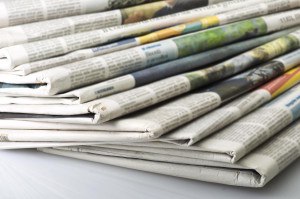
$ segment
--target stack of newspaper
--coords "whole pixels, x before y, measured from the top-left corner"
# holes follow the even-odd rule
[[[43,152],[167,175],[238,186],[262,187],[300,156],[300,0],[294,0],[113,0],[70,0],[66,1],[48,0],[11,0],[0,2],[0,111],[0,149],[36,148]]]

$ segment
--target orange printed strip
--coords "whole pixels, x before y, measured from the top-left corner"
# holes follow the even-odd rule
[[[269,91],[272,95],[273,99],[274,98],[286,91],[300,82],[300,66],[297,67],[289,71],[283,75],[272,81],[268,84],[260,88]]]

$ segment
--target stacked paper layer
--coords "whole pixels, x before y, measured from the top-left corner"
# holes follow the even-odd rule
[[[0,149],[36,148],[43,152],[107,164],[180,177],[230,185],[261,188],[300,156],[300,0],[188,0],[164,1],[154,0],[123,1],[115,0],[95,1],[72,0],[64,2],[51,0],[36,0],[29,3],[23,0],[1,1],[0,31]],[[25,10],[25,5],[35,11]]]

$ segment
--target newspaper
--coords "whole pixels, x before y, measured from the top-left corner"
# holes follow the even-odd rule
[[[149,2],[158,1],[156,0],[116,0],[101,0],[100,2],[96,0],[37,0],[25,1],[27,0],[6,0],[0,2],[0,28],[22,24],[30,23],[50,19],[62,18],[62,17],[78,15],[88,13],[98,12],[108,10],[117,9]]]
[[[87,131],[69,130],[67,131],[61,130],[8,130],[0,129],[0,142],[144,142],[151,141],[153,134],[145,132],[144,133],[138,132],[123,132],[117,133],[119,132],[101,131]]]
[[[294,121],[298,119],[300,115],[300,98],[299,96],[300,84],[292,89],[282,96],[274,100],[270,103],[266,105],[223,130],[205,140],[199,144],[204,148],[211,151],[219,151],[219,153],[222,148],[231,154],[233,163],[274,135]]]
[[[172,132],[161,138],[161,139],[178,144],[187,145],[189,146],[208,136],[234,122],[239,119],[268,102],[274,99],[281,94],[300,82],[300,67],[296,67],[296,68],[289,71],[283,75],[272,81],[266,84],[260,88],[235,100],[232,102],[198,119],[187,125]]]
[[[255,65],[266,61],[271,58],[288,52],[299,47],[299,35],[297,31],[285,36],[226,61],[214,67],[182,74],[168,78],[128,91],[82,104],[76,105],[0,105],[0,112],[22,113],[62,116],[67,116],[68,120],[77,123],[70,115],[76,115],[91,114],[85,119],[81,118],[81,122],[102,123],[145,108],[158,103],[175,97],[213,82],[219,80]],[[265,83],[291,69],[299,64],[299,50],[291,53],[271,61],[257,68],[250,70],[212,86],[203,92],[197,93],[186,97],[191,100],[179,99],[186,103],[183,107],[187,106],[184,110],[189,110],[197,115],[190,117],[191,112],[186,112],[187,116],[190,120],[194,119],[209,111],[230,100]],[[171,111],[170,118],[173,122],[167,121],[166,126],[171,130],[185,123],[176,122],[176,117],[186,120],[183,116]],[[154,109],[152,117],[157,118],[158,122],[165,122],[161,118],[157,117],[155,112],[159,109]],[[197,110],[200,108],[199,112],[195,111],[193,107],[189,107],[188,103],[197,103]],[[198,101],[194,102],[193,95],[198,96]],[[136,122],[141,124],[141,129],[146,129],[141,122]],[[163,115],[167,116],[166,110],[162,110]],[[174,122],[175,126],[170,125]],[[137,118],[142,116],[138,114]],[[203,107],[209,108],[207,110]],[[51,118],[51,116],[45,118]]]
[[[300,85],[298,85],[276,99],[241,119],[224,129],[199,142],[194,144],[189,147],[165,143],[154,142],[150,143],[120,143],[113,145],[104,145],[108,148],[134,150],[159,153],[168,154],[193,158],[197,158],[214,161],[229,162],[233,163],[239,161],[244,156],[293,122],[299,119],[300,114],[299,112],[300,108],[299,95]],[[162,147],[165,150],[161,150]],[[175,150],[177,149],[183,149],[181,150]]]
[[[96,83],[132,72],[153,66],[157,64],[178,59],[202,52],[210,49],[215,48],[244,39],[267,34],[270,31],[277,29],[284,29],[296,24],[300,24],[300,20],[294,21],[290,23],[282,23],[283,18],[300,14],[300,9],[294,11],[248,20],[204,31],[162,41],[133,48],[97,57],[50,69],[38,72],[27,76],[21,77],[13,75],[0,74],[1,82],[15,84],[31,84],[34,88],[38,84],[46,85],[38,88],[42,92],[46,92],[50,95],[53,95]],[[266,26],[272,19],[272,23],[279,22],[267,28]],[[294,39],[297,44],[291,46],[291,48],[299,44],[298,39]],[[10,89],[0,89],[1,94]],[[216,40],[216,37],[225,38]],[[293,37],[298,37],[296,32]],[[273,48],[280,48],[279,45]],[[194,46],[188,48],[185,46]],[[132,79],[132,84],[135,84]]]
[[[100,143],[90,142],[0,142],[0,150],[4,150],[21,149],[33,149],[37,148],[54,147],[73,146],[91,145],[98,144]]]
[[[173,2],[165,1],[160,1],[132,7],[104,12],[70,17],[56,19],[27,24],[0,29],[0,48],[47,39],[88,31],[125,24],[137,22],[182,11],[202,6],[206,6],[208,2],[206,0],[196,1],[187,1],[177,0],[174,6],[169,5]]]
[[[32,84],[28,85],[7,84],[3,83],[1,85],[1,89],[0,104],[78,104],[83,103],[114,94],[151,83],[174,75],[206,67],[213,63],[226,59],[266,43],[297,30],[297,27],[268,35],[232,44],[212,50],[201,53],[165,63],[139,71],[96,84],[78,89],[62,94],[49,97],[46,93],[41,93],[41,89],[44,85],[33,86]],[[29,96],[35,96],[33,97],[27,97]],[[41,97],[43,98],[38,98],[37,96]]]
[[[132,141],[140,141],[143,139],[151,140],[159,137],[163,134],[197,117],[206,113],[219,105],[219,101],[217,100],[217,96],[212,93],[211,95],[203,95],[200,93],[196,93],[178,99],[169,103],[156,108],[152,110],[138,115],[132,118],[126,118],[99,125],[84,125],[60,124],[56,124],[54,125],[55,130],[23,130],[17,130],[13,127],[10,129],[0,129],[0,136],[2,141],[38,141],[42,142],[53,141],[68,141],[72,142],[77,141],[101,141],[105,142],[108,138],[111,141],[119,141],[116,139],[130,139]],[[29,123],[25,121],[20,121],[18,127],[24,129],[45,129],[53,127],[50,123],[45,123],[33,122]],[[80,131],[80,129],[88,129],[90,128],[96,128],[100,130],[90,131],[90,134],[95,134],[102,137],[98,138],[95,136],[89,136],[88,130]],[[65,128],[71,128],[75,129],[76,127],[80,127],[75,130],[62,130]],[[8,125],[8,121],[4,120],[2,125]],[[105,130],[110,132],[105,137]],[[27,116],[24,120],[30,120]],[[132,137],[125,136],[129,134]],[[3,118],[7,119],[4,114]],[[43,118],[36,118],[39,120]],[[14,126],[16,126],[13,120]],[[55,129],[61,129],[58,131]]]
[[[165,29],[137,38],[138,42],[143,44],[167,38],[173,36],[177,36],[182,34],[185,32],[189,32],[193,31],[206,29],[214,26],[223,25],[243,20],[260,16],[284,11],[294,9],[300,7],[300,2],[296,0],[276,0],[269,2],[264,2],[257,4],[253,5],[249,5],[249,7],[241,8],[212,16],[204,17],[190,23],[178,25],[170,28]]]
[[[90,109],[91,112],[98,112],[99,122],[105,122],[150,106],[190,91],[213,82],[224,78],[250,67],[253,64],[257,64],[261,61],[265,61],[273,56],[286,53],[289,49],[298,48],[300,36],[298,33],[298,39],[295,37],[291,37],[281,38],[260,48],[267,54],[261,54],[262,51],[250,51],[250,62],[242,55],[217,66],[210,68],[176,76],[165,79],[142,87],[118,94],[100,99],[97,104],[93,105]],[[225,102],[248,90],[252,89],[259,84],[264,83],[279,74],[294,67],[299,64],[297,59],[292,61],[293,64],[286,63],[282,60],[275,60],[276,65],[269,63],[252,71],[244,73],[227,81],[223,82],[208,90],[208,93],[218,93],[217,95]],[[231,62],[236,60],[239,59],[239,62]],[[229,63],[233,63],[233,65],[226,65]],[[277,61],[283,64],[277,64],[276,61]]]
[[[300,123],[298,120],[288,128],[262,145],[254,151],[250,153],[238,162],[227,167],[225,165],[219,166],[218,163],[212,162],[208,162],[208,166],[199,166],[198,160],[186,158],[175,157],[171,155],[167,155],[161,162],[162,157],[157,154],[152,154],[152,160],[148,160],[150,157],[145,157],[143,153],[137,153],[134,157],[123,157],[129,155],[124,152],[120,154],[113,154],[109,153],[104,155],[99,155],[88,152],[75,152],[66,150],[49,148],[41,148],[37,150],[48,153],[107,164],[134,169],[162,174],[191,179],[236,186],[255,187],[263,187],[277,175],[293,162],[299,158],[300,154],[300,138],[299,133]],[[243,167],[241,168],[236,168],[234,167]],[[187,160],[189,164],[186,163]]]
[[[156,19],[152,19],[141,22],[108,28],[91,31],[45,40],[24,44],[17,45],[1,49],[0,54],[0,62],[1,70],[10,70],[19,65],[49,58],[56,56],[65,54],[73,51],[119,40],[126,37],[130,37],[142,35],[148,32],[166,27],[183,23],[197,18],[233,10],[248,5],[252,5],[257,2],[254,0],[238,0],[236,1],[230,1],[188,11],[162,17]],[[292,24],[297,24],[295,16],[291,11],[291,16],[293,19],[281,24],[277,26],[273,21],[272,17],[263,18],[270,26],[270,32],[280,29],[281,25],[285,26],[285,23],[288,27]],[[277,18],[284,17],[285,13],[280,16],[274,17]]]
[[[156,153],[145,152],[135,151],[123,149],[122,150],[118,149],[108,148],[96,146],[78,146],[74,145],[72,146],[53,146],[57,149],[59,149],[69,151],[79,152],[84,153],[88,153],[107,156],[127,158],[147,160],[151,161],[162,162],[166,162],[182,164],[200,166],[209,166],[225,168],[246,169],[248,168],[246,167],[240,166],[235,164],[220,162],[205,160],[193,158],[182,157],[173,155],[169,155]],[[46,148],[44,147],[38,147],[41,148]]]
[[[117,51],[156,41],[193,32],[199,31],[205,29],[215,26],[226,24],[248,18],[255,17],[269,13],[276,12],[293,8],[297,7],[300,4],[298,0],[292,0],[288,1],[284,0],[277,0],[275,1],[266,3],[262,3],[258,5],[227,12],[223,14],[212,16],[205,17],[192,23],[184,24],[150,33],[150,34],[134,38],[134,39],[131,38],[113,43],[92,48],[88,49],[79,50],[62,56],[52,58],[21,65],[16,67],[11,71],[6,71],[6,73],[12,74],[25,75],[47,69],[70,63],[93,57]]]
[[[139,141],[145,136],[149,141],[157,138],[195,119],[220,106],[222,102],[226,101],[262,84],[292,68],[297,64],[300,64],[299,55],[294,52],[290,54],[274,60],[262,66],[242,74],[219,83],[209,89],[205,92],[193,93],[179,98],[149,110],[116,120],[99,125],[85,125],[65,124],[69,122],[75,123],[79,121],[83,123],[89,119],[93,122],[97,122],[100,115],[90,116],[83,120],[79,117],[74,119],[71,117],[58,117],[51,121],[51,117],[46,115],[43,117],[36,116],[33,118],[27,115],[22,118],[12,114],[1,114],[0,127],[6,130],[0,130],[0,137],[6,142],[10,141],[14,142],[19,141],[26,142],[26,141],[49,142],[49,141],[58,142],[62,141],[67,142],[99,141],[104,142],[109,140],[114,141],[118,141],[120,134],[124,136],[133,131],[139,135],[139,139],[130,137],[123,138],[134,142]],[[58,111],[64,109],[68,109],[71,105],[63,107],[64,106],[12,105],[0,106],[1,112],[14,112],[14,110],[21,112],[33,112],[41,114],[53,114],[53,112],[60,114]],[[289,93],[293,94],[299,90],[300,86],[293,88]],[[104,131],[114,132],[113,135],[105,136]],[[61,119],[62,124],[54,123],[55,119]],[[219,90],[227,90],[225,99],[223,94]],[[235,154],[232,160],[236,160],[239,154]],[[92,136],[88,133],[95,134],[102,137]],[[232,83],[239,85],[233,88]],[[47,121],[45,122],[34,122],[35,118],[37,121]],[[142,106],[139,104],[133,104],[136,106]],[[212,155],[215,159],[218,156]],[[118,114],[118,112],[113,112],[113,114]],[[300,53],[300,49],[296,52]],[[219,89],[221,84],[222,89]],[[278,117],[279,121],[282,118]],[[60,131],[55,130],[60,128]]]

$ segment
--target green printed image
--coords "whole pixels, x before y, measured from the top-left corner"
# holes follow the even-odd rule
[[[291,34],[290,35],[284,36],[271,42],[265,44],[250,51],[218,64],[212,67],[198,71],[192,72],[184,75],[189,79],[191,83],[192,89],[195,89],[207,84],[221,80],[243,71],[252,67],[256,67],[263,63],[264,63],[276,57],[287,53],[300,47],[299,41],[296,37]],[[256,76],[250,76],[254,78]]]
[[[108,0],[108,3],[109,9],[114,9],[123,8],[131,6],[138,5],[144,3],[148,3],[157,1],[159,0]]]
[[[204,71],[206,70],[199,70],[201,71],[197,71],[184,74],[184,76],[188,78],[190,82],[191,88],[191,90],[193,90],[200,87],[201,86],[208,84],[210,81],[210,80],[207,75],[206,75]]]
[[[137,22],[149,19],[154,18],[160,17],[188,10],[208,5],[208,1],[206,0],[163,0],[165,1],[160,1],[156,2],[128,8],[124,9],[121,10],[123,22],[123,24],[125,24]],[[147,1],[142,1],[145,2]]]
[[[258,64],[259,61],[254,58],[255,57],[250,56],[247,54],[241,54],[241,55],[217,65],[214,70],[214,71],[208,74],[208,75],[210,79],[214,79],[218,78],[217,80],[225,78],[237,73],[245,70],[254,65]]]
[[[250,85],[251,85],[251,89],[254,86],[260,85],[263,83],[261,82],[266,82],[273,78],[278,76],[284,73],[285,71],[285,67],[282,62],[273,61],[266,64],[262,67],[257,69],[252,70],[246,78]]]
[[[212,87],[207,90],[210,92],[214,92],[218,94],[221,98],[223,102],[229,101],[233,98],[259,86],[284,73],[284,66],[281,62],[273,61],[272,61],[258,68],[256,68],[236,76],[221,82]]]
[[[234,58],[216,65],[212,67],[205,69],[193,72],[187,73],[185,75],[190,81],[192,89],[195,89],[207,84],[215,82],[226,78],[234,74],[247,68],[253,63],[255,63],[255,59],[253,57],[246,55],[248,54],[243,54]]]
[[[292,35],[287,35],[267,44],[257,48],[252,51],[252,56],[256,58],[255,59],[263,61],[269,60],[275,57],[279,54],[283,54],[299,48],[300,44],[299,39]]]
[[[133,7],[126,8],[121,10],[123,23],[124,24],[139,22],[145,20],[153,18],[156,12],[163,8],[167,5],[165,1],[160,1],[162,2],[157,2],[149,4],[142,5]]]
[[[193,54],[201,52],[223,45],[234,42],[234,41],[246,39],[252,37],[259,36],[263,34],[267,33],[267,26],[264,20],[260,18],[248,20],[228,25],[221,27],[214,28],[209,30],[203,31],[189,35],[179,38],[173,40],[176,44],[178,48],[179,54],[180,57],[184,57]]]
[[[209,2],[208,0],[165,0],[165,1],[167,4],[167,6],[157,11],[154,15],[154,17],[159,17],[176,13],[183,11],[184,11],[197,8],[200,7],[206,6],[210,3]]]

